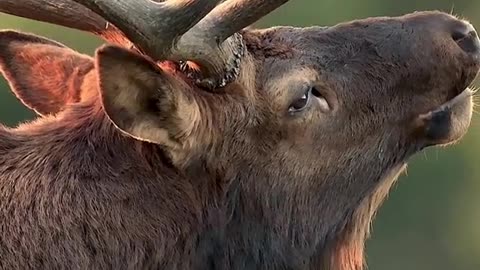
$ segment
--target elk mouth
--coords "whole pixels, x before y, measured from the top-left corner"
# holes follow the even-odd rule
[[[419,116],[418,119],[420,120],[425,140],[425,146],[442,145],[453,143],[457,141],[466,134],[469,127],[472,116],[473,104],[472,97],[475,91],[468,87],[439,106],[437,108]]]

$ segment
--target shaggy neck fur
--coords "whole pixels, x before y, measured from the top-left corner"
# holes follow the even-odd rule
[[[377,186],[373,186],[366,196],[355,206],[343,209],[339,206],[332,212],[323,216],[312,216],[307,208],[310,203],[289,194],[282,195],[273,191],[269,193],[258,190],[248,190],[251,185],[238,183],[239,187],[235,187],[236,192],[232,192],[229,196],[232,206],[230,223],[226,227],[227,231],[225,245],[231,252],[228,265],[237,265],[241,263],[250,262],[245,269],[307,269],[338,270],[359,270],[364,269],[364,245],[369,235],[371,222],[376,212],[386,197],[389,190],[403,170],[404,165],[398,165],[382,176]],[[260,181],[261,177],[256,177],[250,175],[247,179],[242,177],[240,181]],[[254,197],[251,194],[258,194],[262,197],[277,196],[279,200]],[[264,264],[264,268],[253,267]],[[319,228],[318,223],[323,224]],[[325,216],[336,214],[331,217]]]
[[[371,191],[373,192],[365,198],[347,221],[345,227],[339,231],[332,242],[328,243],[322,255],[326,269],[331,270],[363,270],[366,264],[364,260],[364,245],[370,233],[370,226],[376,212],[386,198],[390,189],[396,181],[399,175],[404,171],[405,165],[401,165],[396,168],[392,169],[390,173],[386,174],[383,182]]]

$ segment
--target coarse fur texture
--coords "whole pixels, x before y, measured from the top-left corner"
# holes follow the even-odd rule
[[[39,37],[7,31],[0,33],[0,65],[16,96],[43,116],[14,128],[0,126],[0,269],[168,269],[217,270],[224,269],[359,270],[364,268],[364,245],[373,216],[411,156],[426,146],[456,142],[464,135],[470,123],[472,104],[470,96],[439,112],[434,111],[459,94],[472,82],[478,71],[480,47],[469,51],[451,36],[454,27],[466,27],[466,23],[442,12],[421,12],[393,18],[370,18],[329,27],[249,29],[242,32],[248,49],[238,79],[218,94],[198,89],[170,62],[155,63],[145,56],[114,46],[104,46],[91,58]],[[288,108],[313,87],[315,91],[303,110],[292,113]]]

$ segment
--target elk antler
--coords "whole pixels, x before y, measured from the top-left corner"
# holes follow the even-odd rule
[[[222,87],[235,79],[238,74],[240,61],[244,51],[243,39],[237,32],[256,21],[289,0],[228,0],[217,6],[220,0],[170,0],[162,2],[155,2],[147,0],[0,0],[0,11],[6,13],[27,18],[56,24],[97,34],[109,42],[129,46],[133,45],[141,51],[156,60],[192,61],[199,64],[201,76],[196,82],[200,85],[208,88]]]
[[[239,61],[243,54],[243,39],[237,35],[235,33],[252,24],[288,1],[289,0],[228,0],[219,5],[197,24],[180,38],[176,45],[176,54],[180,56],[184,59],[190,59],[204,67],[211,73],[207,73],[203,76],[209,78],[220,78],[214,74],[225,74],[221,81],[217,82],[205,78],[200,84],[222,86],[235,79],[239,71]],[[201,49],[195,44],[203,44]]]

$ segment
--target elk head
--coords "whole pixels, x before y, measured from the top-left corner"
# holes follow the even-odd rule
[[[227,1],[216,7],[217,1],[168,1],[160,3],[145,1],[77,1],[83,5],[63,5],[63,9],[79,10],[97,27],[74,25],[72,21],[55,19],[56,23],[95,32],[111,41],[133,42],[135,50],[108,45],[99,49],[89,69],[94,75],[81,77],[98,81],[98,95],[88,96],[100,102],[105,113],[116,127],[136,140],[158,144],[168,153],[174,165],[187,173],[188,178],[221,179],[226,192],[225,207],[232,213],[219,240],[222,246],[258,264],[262,262],[294,267],[323,264],[335,269],[360,269],[363,264],[363,245],[371,218],[396,178],[403,169],[409,157],[425,147],[456,142],[467,130],[471,117],[473,92],[468,88],[480,68],[480,42],[474,29],[469,23],[442,12],[420,12],[394,18],[374,18],[344,23],[331,27],[276,27],[259,30],[240,30],[286,1]],[[9,40],[8,55],[32,54],[32,50],[17,48]],[[18,73],[9,77],[13,87],[30,75]],[[240,257],[221,257],[217,260],[233,265]],[[196,62],[199,71],[194,71],[191,65],[177,65],[177,61]],[[43,107],[43,102],[33,101],[31,107]],[[22,60],[13,56],[8,61],[17,64]],[[13,70],[13,64],[4,64],[4,70]],[[16,95],[22,99],[23,92],[32,93],[32,87]],[[55,46],[65,54],[68,49]],[[76,63],[84,58],[75,55]],[[269,255],[279,261],[270,262]],[[70,91],[85,91],[79,87]]]

